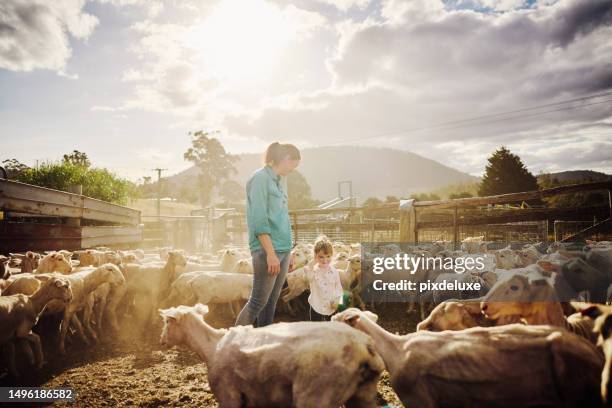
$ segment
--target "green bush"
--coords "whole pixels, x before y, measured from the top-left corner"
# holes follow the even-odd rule
[[[60,163],[47,162],[36,168],[29,168],[25,169],[18,174],[16,178],[19,181],[30,184],[64,191],[68,191],[71,186],[82,184],[83,188],[83,195],[109,202],[126,205],[129,198],[136,196],[136,189],[135,184],[125,179],[119,177],[107,169],[87,167],[64,161]]]

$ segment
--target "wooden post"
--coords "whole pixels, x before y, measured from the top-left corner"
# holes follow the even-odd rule
[[[416,243],[418,240],[418,231],[416,225],[416,212],[414,206],[410,206],[409,208],[400,208],[400,214],[399,235],[399,239],[400,243]]]
[[[458,207],[456,206],[454,207],[453,216],[453,250],[457,250],[458,246],[457,247],[458,241]]]

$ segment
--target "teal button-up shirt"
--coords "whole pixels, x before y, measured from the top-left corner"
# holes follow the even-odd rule
[[[275,251],[280,252],[290,251],[292,247],[292,239],[291,224],[288,211],[288,197],[281,180],[281,176],[276,174],[270,166],[266,165],[254,172],[246,184],[247,203],[246,208],[250,251],[262,249],[261,244],[257,237],[261,234],[269,234]]]

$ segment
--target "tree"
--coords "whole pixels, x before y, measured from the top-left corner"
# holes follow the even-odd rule
[[[24,171],[30,167],[24,164],[13,158],[14,159],[8,159],[3,161],[2,164],[7,172],[7,177],[10,179],[14,179],[18,178],[20,174]]]
[[[71,186],[78,185],[83,185],[83,195],[94,198],[123,205],[127,204],[128,198],[137,196],[136,186],[131,182],[121,178],[104,168],[87,168],[67,162],[47,162],[35,168],[27,168],[18,175],[17,180],[25,183],[64,191],[68,191]]]
[[[80,166],[86,168],[88,168],[92,165],[86,153],[77,150],[73,150],[73,152],[68,154],[63,154],[63,162],[66,163],[72,164],[76,166]]]
[[[311,193],[311,189],[306,179],[298,170],[293,170],[287,177],[288,200],[289,210],[311,208],[321,203],[321,202],[312,198]]]
[[[394,196],[387,196],[385,200],[385,203],[391,203],[398,202],[401,200],[398,197]]]
[[[369,197],[364,201],[362,206],[364,207],[368,207],[372,208],[374,207],[378,207],[382,204],[383,204],[382,200],[379,199],[375,197]]]
[[[233,164],[240,158],[226,152],[223,146],[218,139],[211,137],[211,132],[200,131],[188,133],[192,138],[192,145],[184,154],[184,159],[193,162],[199,169],[199,188],[201,205],[204,207],[210,204],[212,192],[216,188],[218,188],[223,180],[228,178],[231,173],[236,174],[237,172]]]
[[[219,194],[226,204],[241,202],[245,197],[245,189],[241,184],[234,180],[226,180],[220,187]]]
[[[479,196],[495,195],[519,192],[537,190],[538,186],[536,177],[531,173],[527,169],[517,155],[511,153],[506,147],[502,146],[499,150],[495,151],[489,159],[485,170],[485,174],[479,188]]]
[[[545,198],[544,199],[548,207],[555,208],[580,207],[587,206],[597,206],[607,204],[608,198],[608,194],[601,191],[592,191],[588,192],[578,192],[571,194],[567,194],[557,195]],[[556,177],[551,176],[550,174],[540,174],[538,178],[538,184],[541,189],[545,189],[557,187],[564,185],[587,183],[596,181],[598,181],[590,177],[584,179],[559,181]]]

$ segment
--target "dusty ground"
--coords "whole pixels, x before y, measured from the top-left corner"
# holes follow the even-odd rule
[[[0,386],[20,386],[71,387],[77,392],[77,400],[72,402],[56,402],[53,406],[90,407],[193,407],[217,407],[216,400],[208,388],[206,367],[194,353],[188,350],[162,349],[158,343],[160,330],[156,327],[147,338],[136,342],[133,338],[107,338],[91,348],[83,345],[76,338],[68,348],[68,355],[63,357],[53,352],[53,341],[48,336],[43,338],[47,363],[40,372],[34,372],[25,365],[21,370],[24,375],[17,384],[7,378],[0,379]],[[398,304],[389,304],[379,311],[381,325],[392,332],[406,333],[413,331],[418,320],[416,315],[408,315],[404,312],[405,306]],[[389,384],[388,374],[385,372],[378,385],[379,405],[402,406]],[[210,323],[218,327],[231,322],[226,318],[214,316]],[[277,320],[293,320],[281,314]]]

